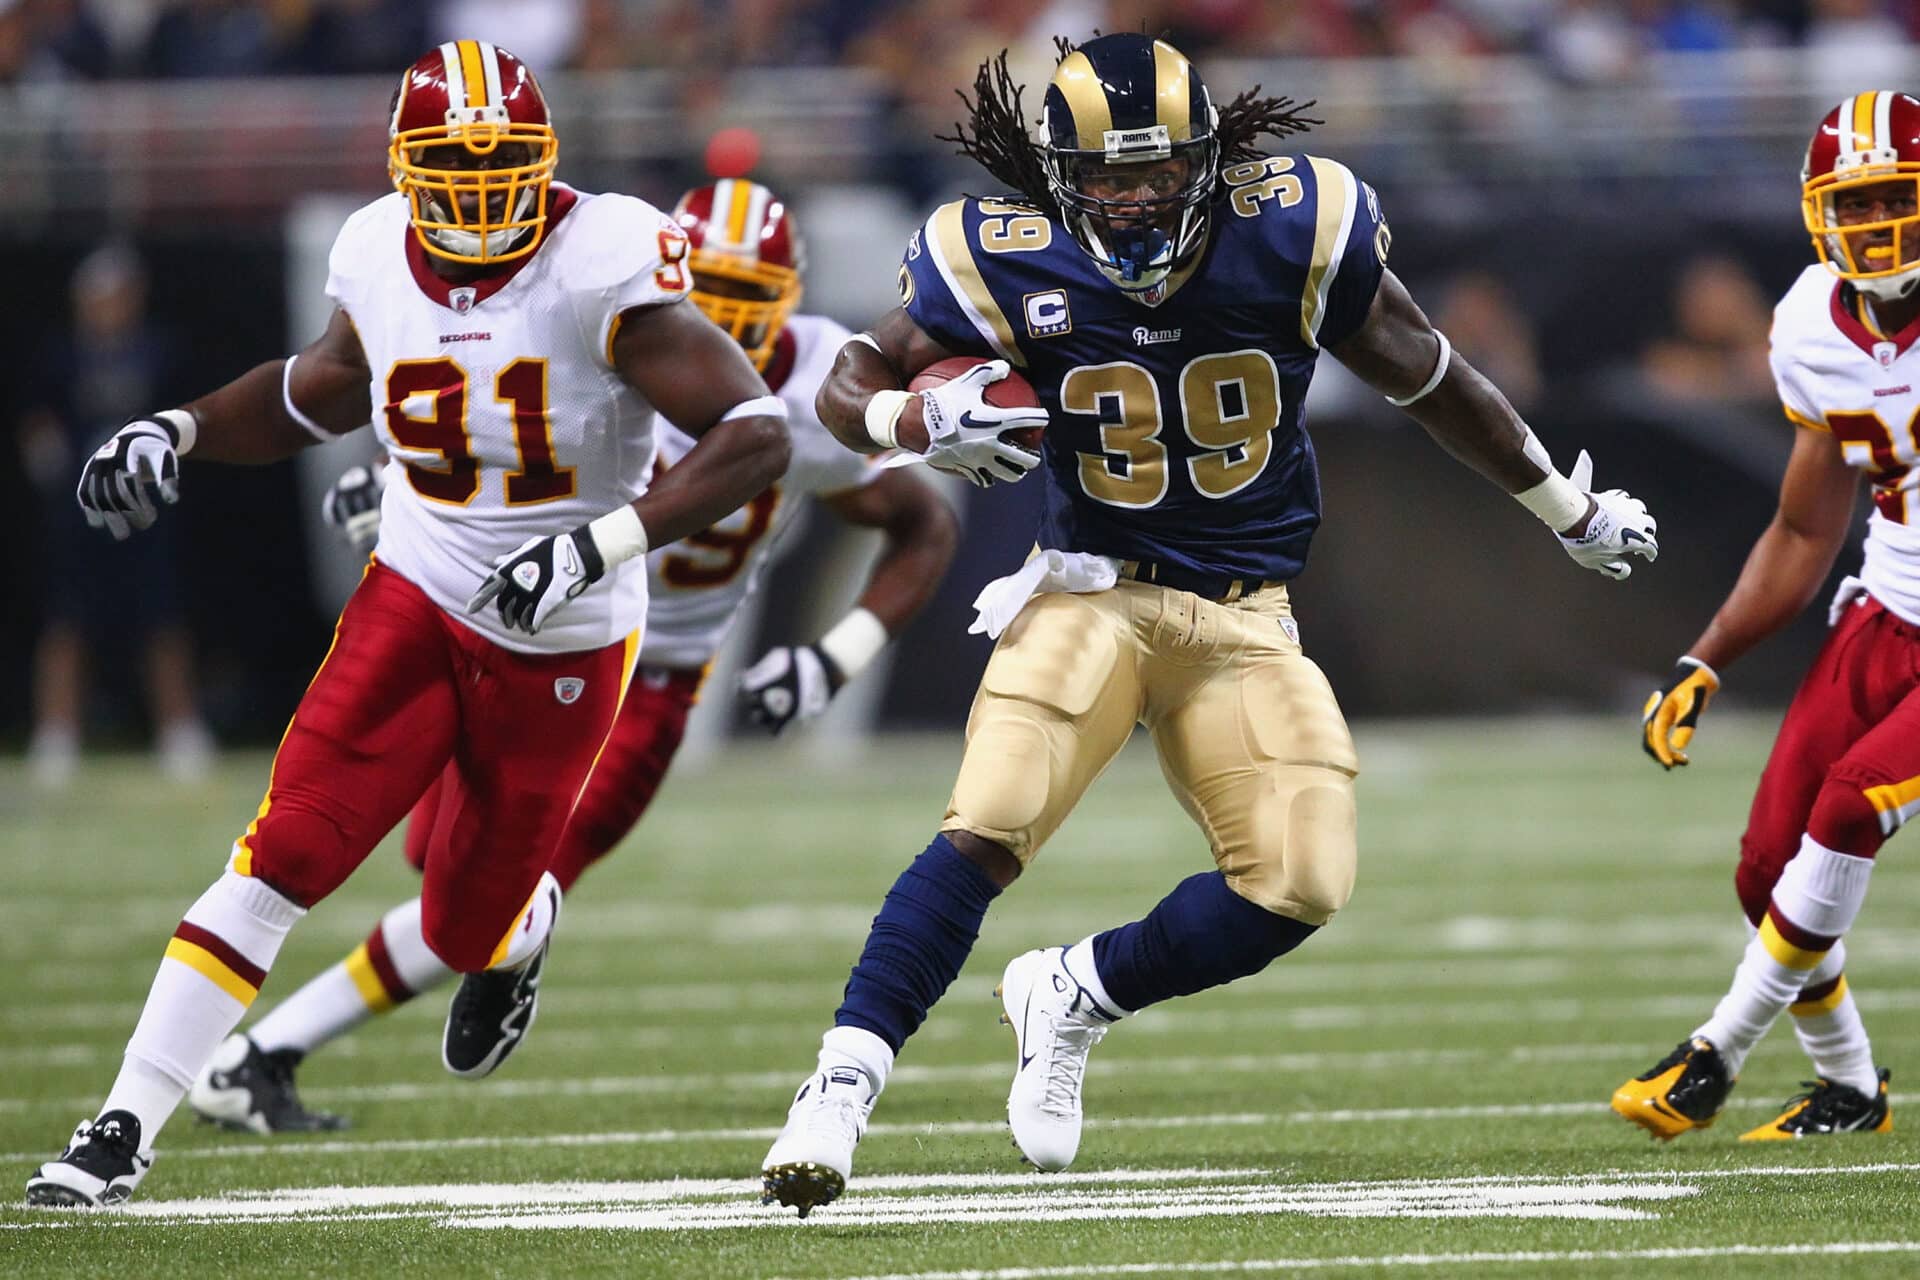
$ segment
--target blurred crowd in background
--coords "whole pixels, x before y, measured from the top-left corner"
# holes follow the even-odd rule
[[[1648,498],[1670,552],[1625,588],[1592,588],[1533,526],[1327,361],[1309,406],[1328,518],[1297,594],[1308,641],[1356,717],[1635,707],[1727,587],[1767,514],[1792,432],[1779,414],[1766,364],[1771,304],[1811,258],[1797,212],[1799,151],[1823,109],[1854,88],[1920,85],[1920,1],[1838,0],[619,0],[0,0],[0,257],[26,307],[0,308],[0,344],[30,357],[1,367],[0,533],[36,572],[12,583],[0,648],[0,750],[25,749],[41,782],[71,778],[83,743],[152,744],[174,776],[204,772],[215,740],[270,745],[327,643],[332,608],[312,564],[330,555],[294,466],[244,470],[186,462],[183,504],[123,546],[82,524],[71,491],[83,456],[124,418],[185,399],[305,342],[320,284],[312,269],[341,212],[302,210],[301,200],[364,201],[384,189],[384,102],[397,71],[443,38],[496,38],[542,72],[560,119],[563,179],[666,203],[704,177],[714,134],[755,140],[738,160],[794,201],[814,250],[807,304],[858,328],[885,308],[905,235],[939,198],[982,187],[979,173],[938,141],[981,60],[1009,48],[1016,79],[1045,83],[1055,34],[1162,29],[1198,59],[1219,98],[1260,82],[1320,100],[1327,124],[1307,140],[1377,184],[1395,229],[1394,266],[1461,351],[1500,385],[1552,446],[1591,445],[1602,480]],[[952,727],[961,721],[986,645],[965,633],[973,594],[1030,544],[1038,485],[962,494],[967,536],[950,582],[900,648],[916,656],[886,676],[879,725]],[[1783,699],[1820,628],[1810,613],[1797,632],[1745,662],[1733,698]],[[776,577],[757,640],[790,640],[806,610]],[[830,555],[811,532],[795,554]],[[277,73],[310,76],[291,97]]]
[[[1570,82],[1630,79],[1638,56],[1652,51],[1713,51],[1755,46],[1796,46],[1815,51],[1879,46],[1920,36],[1920,6],[1905,0],[1289,0],[700,0],[126,0],[0,0],[0,80],[52,77],[219,77],[281,72],[324,74],[383,72],[407,63],[426,45],[512,22],[515,51],[542,71],[834,64],[871,66],[908,83],[926,74],[928,57],[970,65],[984,49],[1025,46],[1060,32],[1137,29],[1167,33],[1192,56],[1421,57],[1529,53]]]

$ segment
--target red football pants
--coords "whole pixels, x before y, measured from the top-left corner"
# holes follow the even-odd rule
[[[1799,851],[1803,832],[1839,852],[1870,858],[1920,801],[1920,631],[1870,599],[1851,608],[1833,630],[1790,704],[1759,784],[1742,842],[1736,887],[1748,917],[1758,924],[1785,864]]]
[[[614,725],[571,816],[550,867],[563,890],[570,890],[584,870],[605,855],[630,831],[651,804],[680,744],[705,671],[642,667],[635,671]],[[448,785],[445,777],[436,780],[414,809],[406,833],[406,857],[417,869],[425,866],[429,847],[438,835],[442,798]]]
[[[436,778],[445,778],[434,841],[424,855],[423,928],[428,945],[452,969],[470,973],[484,968],[549,863],[579,789],[612,724],[635,641],[591,651],[534,655],[508,651],[449,617],[412,583],[375,562],[341,614],[332,647],[304,695],[277,752],[257,819],[235,846],[235,867],[306,907],[318,902],[343,882]]]

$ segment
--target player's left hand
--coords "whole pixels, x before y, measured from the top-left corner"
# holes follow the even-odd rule
[[[1596,507],[1579,533],[1568,530],[1557,533],[1564,550],[1578,563],[1617,580],[1626,579],[1633,572],[1627,556],[1639,556],[1651,563],[1658,556],[1657,524],[1644,503],[1619,489],[1591,493],[1592,459],[1583,449],[1568,480],[1577,488],[1588,492]]]
[[[774,647],[740,675],[737,689],[752,721],[776,735],[792,723],[822,714],[845,680],[834,661],[816,645]]]
[[[158,514],[152,495],[170,505],[178,502],[178,430],[161,417],[134,419],[123,426],[86,461],[75,495],[91,528],[105,527],[116,541],[127,539],[133,531],[152,527]]]
[[[554,612],[603,577],[606,565],[589,528],[584,525],[570,533],[529,539],[514,551],[495,560],[493,570],[468,601],[465,611],[471,615],[496,600],[502,623],[508,628],[536,634]]]
[[[1643,750],[1666,769],[1687,765],[1690,761],[1685,751],[1711,698],[1722,685],[1712,668],[1692,657],[1682,657],[1666,683],[1649,697],[1643,713]]]

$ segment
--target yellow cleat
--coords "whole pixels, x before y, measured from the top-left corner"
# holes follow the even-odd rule
[[[1610,1106],[1617,1114],[1649,1131],[1656,1139],[1669,1140],[1689,1130],[1711,1127],[1736,1080],[1729,1073],[1720,1052],[1709,1042],[1696,1037],[1681,1044],[1652,1068],[1620,1086],[1614,1093]]]
[[[1785,1140],[1847,1132],[1891,1133],[1893,1128],[1889,1097],[1890,1071],[1883,1068],[1879,1073],[1876,1095],[1871,1099],[1856,1089],[1824,1079],[1806,1083],[1807,1091],[1790,1099],[1782,1115],[1740,1136],[1742,1141]]]

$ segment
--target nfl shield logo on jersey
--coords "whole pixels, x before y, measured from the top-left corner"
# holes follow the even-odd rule
[[[586,681],[582,677],[557,677],[554,682],[554,690],[557,701],[563,705],[571,705],[579,699],[584,691]]]
[[[470,311],[476,300],[476,290],[471,287],[460,287],[449,290],[449,300],[456,313],[464,315]]]

